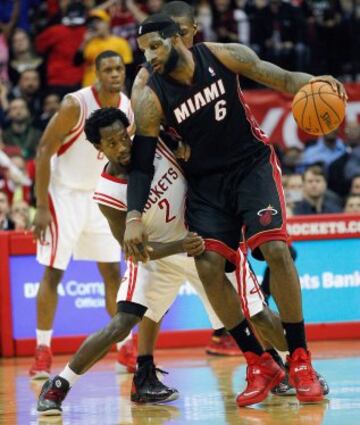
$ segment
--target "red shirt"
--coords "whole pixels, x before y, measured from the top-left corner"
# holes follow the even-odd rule
[[[85,30],[85,26],[75,26],[71,27],[60,24],[49,27],[37,36],[36,41],[36,49],[41,54],[47,54],[47,81],[48,85],[57,85],[68,86],[80,84],[83,76],[83,66],[73,66],[73,59],[76,52],[83,40]]]

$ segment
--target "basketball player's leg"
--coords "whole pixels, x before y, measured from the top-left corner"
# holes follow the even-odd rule
[[[105,287],[105,303],[107,311],[110,317],[114,317],[117,311],[116,302],[116,297],[119,287],[121,278],[120,277],[120,266],[119,262],[98,262],[97,265],[100,273],[103,279]]]
[[[287,243],[285,203],[281,181],[281,172],[273,149],[269,147],[268,158],[262,158],[242,182],[238,191],[239,207],[242,212],[243,220],[245,227],[245,238],[255,257],[265,259],[270,269],[270,289],[278,308],[290,354],[290,377],[297,382],[297,396],[300,401],[320,401],[323,397],[321,386],[311,365],[311,359],[307,348],[302,309],[301,290],[299,278],[290,252]],[[256,196],[247,196],[249,187],[256,188]]]
[[[138,357],[147,356],[153,356],[161,325],[161,319],[158,323],[146,317],[145,316],[140,323],[138,329]]]

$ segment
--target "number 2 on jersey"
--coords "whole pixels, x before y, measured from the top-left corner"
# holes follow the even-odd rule
[[[159,209],[165,209],[165,222],[168,223],[172,221],[177,217],[175,216],[171,216],[170,213],[170,205],[167,199],[163,199],[158,202]]]

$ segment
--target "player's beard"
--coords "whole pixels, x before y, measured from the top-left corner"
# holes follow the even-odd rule
[[[179,60],[179,54],[176,49],[172,46],[170,52],[168,60],[164,66],[164,69],[163,74],[166,74],[164,75],[171,73],[175,68]]]

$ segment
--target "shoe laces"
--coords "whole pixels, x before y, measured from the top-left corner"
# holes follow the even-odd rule
[[[169,373],[157,367],[153,364],[150,365],[146,366],[143,367],[144,371],[142,378],[140,379],[140,383],[142,384],[146,381],[147,381],[152,385],[161,384],[163,385],[161,381],[158,378],[157,373],[161,373],[162,375],[166,375]]]

